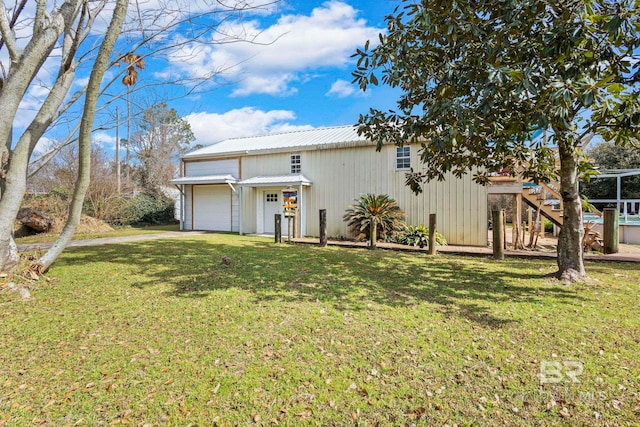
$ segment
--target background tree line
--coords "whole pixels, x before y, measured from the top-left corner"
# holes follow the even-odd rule
[[[180,155],[184,153],[195,139],[188,122],[177,115],[176,110],[168,107],[166,103],[160,101],[134,115],[132,136],[130,145],[124,138],[121,142],[123,147],[128,146],[131,152],[130,164],[121,158],[121,167],[117,168],[113,155],[95,143],[91,155],[91,179],[83,206],[83,213],[112,225],[132,225],[166,223],[174,221],[174,192],[169,181],[178,175]],[[29,194],[24,204],[34,206],[59,219],[65,215],[70,203],[74,185],[78,175],[78,151],[76,146],[71,145],[62,149],[57,156],[37,170],[28,180]],[[129,172],[131,177],[130,183],[119,192],[117,178],[118,169],[122,175]]]

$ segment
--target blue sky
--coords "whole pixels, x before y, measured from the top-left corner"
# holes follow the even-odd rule
[[[207,145],[227,138],[336,125],[355,124],[359,115],[372,107],[391,108],[398,94],[384,87],[373,88],[363,93],[352,81],[351,73],[355,67],[355,62],[350,56],[370,38],[374,42],[385,28],[384,18],[400,2],[387,0],[368,1],[356,0],[306,1],[298,0],[287,0],[269,13],[254,15],[241,24],[231,23],[249,34],[259,34],[257,41],[266,45],[238,43],[204,47],[199,46],[176,53],[161,61],[148,58],[149,67],[141,73],[141,81],[162,77],[169,67],[172,73],[186,73],[203,76],[220,67],[228,68],[225,72],[216,76],[204,92],[169,101],[169,106],[174,108],[189,121],[196,136],[196,143]],[[110,132],[104,138],[106,143],[112,136]]]
[[[163,30],[170,22],[182,22],[185,16],[231,4],[237,0],[138,0],[130,5],[129,16],[123,34],[114,51],[114,55],[127,52],[145,30],[147,34],[156,31],[159,36],[154,47],[139,48],[135,53],[145,55],[146,67],[140,74],[131,96],[132,105],[139,110],[156,101],[163,101],[189,121],[196,137],[196,144],[208,145],[229,138],[330,126],[356,124],[359,115],[373,107],[388,109],[394,106],[399,93],[387,87],[373,87],[364,92],[351,83],[355,62],[350,56],[369,39],[374,46],[380,32],[385,32],[384,17],[402,2],[395,0],[335,0],[321,1],[283,0],[251,14],[243,14],[242,20],[234,15],[208,14],[204,24],[209,25],[213,16],[229,17],[216,33],[206,32],[194,42],[186,35],[190,27],[183,23],[169,31]],[[125,88],[120,82],[124,67],[113,66],[106,72],[104,84],[113,83],[98,104],[111,100],[114,95],[124,97],[99,110],[95,125],[94,140],[110,153],[114,151],[116,138],[114,126],[115,106],[119,107],[121,120],[126,114]],[[46,62],[21,103],[21,109],[13,124],[15,138],[24,130],[42,104],[56,75],[60,57],[58,47]],[[63,141],[78,118],[81,107],[80,102],[70,110],[71,117],[50,130],[41,141],[40,150],[46,149],[50,141]],[[19,43],[24,44],[31,34],[29,17],[35,13],[35,2],[28,2],[21,22],[15,27]],[[111,1],[94,25],[88,46],[97,45],[110,17]],[[68,99],[88,81],[91,61],[80,65],[77,77]],[[243,38],[254,38],[255,42],[219,43],[222,33]],[[0,49],[0,63],[8,70],[8,57],[6,49]],[[274,0],[243,0],[248,4],[270,4]],[[200,82],[196,91],[186,96],[193,87],[193,82]],[[56,1],[48,0],[47,7],[54,8]],[[120,137],[124,137],[125,127],[121,122]],[[182,48],[162,49],[163,44]],[[161,6],[167,14],[156,13]],[[8,1],[9,10],[16,3]]]

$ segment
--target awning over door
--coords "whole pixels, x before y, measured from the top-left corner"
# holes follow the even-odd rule
[[[234,184],[238,182],[236,178],[229,174],[224,175],[211,175],[207,176],[185,177],[177,178],[170,181],[171,184],[178,185],[186,185],[209,184]]]
[[[311,186],[312,182],[302,174],[290,174],[286,175],[258,176],[239,181],[238,184],[242,187],[263,187],[286,186]]]

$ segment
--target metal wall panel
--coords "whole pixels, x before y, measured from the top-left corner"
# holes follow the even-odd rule
[[[192,161],[185,161],[185,165],[186,177],[193,177],[215,175],[221,175],[230,174],[237,178],[239,175],[239,163],[238,159],[224,159],[222,160]]]
[[[341,219],[347,207],[358,196],[365,193],[387,194],[397,200],[400,206],[407,214],[407,223],[428,225],[429,213],[437,213],[438,231],[444,234],[450,244],[485,246],[487,242],[487,189],[473,182],[471,173],[459,179],[448,174],[444,181],[436,181],[425,184],[423,193],[416,197],[405,184],[405,171],[396,171],[395,166],[395,146],[386,146],[378,153],[373,146],[309,151],[301,151],[302,173],[314,183],[309,189],[305,190],[306,224],[307,234],[317,236],[319,232],[318,209],[327,209],[328,233],[330,237],[349,236],[346,223]],[[254,176],[284,174],[289,173],[290,153],[285,153],[243,157],[242,179]],[[255,195],[245,187],[243,202],[243,227],[245,232],[251,233],[255,226]],[[421,167],[418,156],[418,146],[413,145],[411,150],[412,166],[417,171]]]

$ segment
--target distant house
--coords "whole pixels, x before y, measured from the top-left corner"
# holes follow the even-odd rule
[[[182,176],[171,182],[181,189],[181,228],[185,230],[208,230],[266,234],[274,233],[274,214],[281,213],[288,207],[285,203],[297,202],[300,235],[319,236],[318,209],[327,209],[328,235],[333,237],[350,235],[342,218],[346,208],[360,195],[366,193],[387,194],[396,199],[407,215],[407,222],[415,225],[428,223],[429,213],[437,213],[437,229],[444,234],[450,244],[483,246],[487,244],[487,189],[473,182],[471,174],[459,179],[450,175],[443,181],[425,184],[423,193],[416,197],[405,184],[405,173],[412,167],[418,171],[421,167],[416,146],[384,146],[381,152],[375,151],[375,143],[359,136],[352,125],[253,137],[229,139],[189,153],[182,158]],[[284,196],[295,196],[290,200],[283,200]]]

